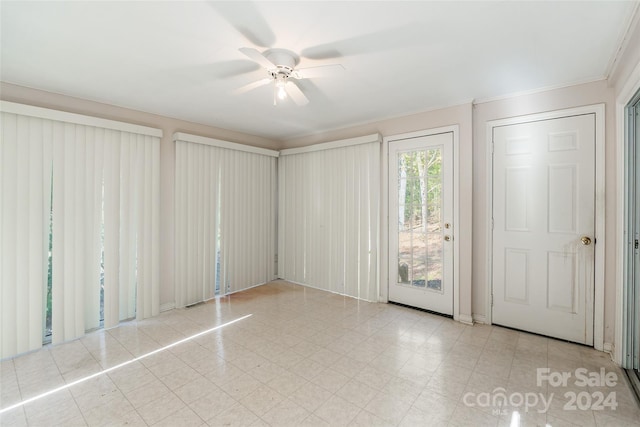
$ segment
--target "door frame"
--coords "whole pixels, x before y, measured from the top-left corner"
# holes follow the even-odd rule
[[[493,198],[494,186],[493,177],[494,173],[493,156],[493,131],[494,127],[519,124],[535,121],[541,121],[585,114],[595,114],[595,230],[594,241],[602,242],[595,245],[594,276],[594,288],[593,307],[586,307],[592,311],[587,313],[587,318],[591,317],[593,321],[593,337],[594,349],[604,351],[604,288],[605,278],[604,274],[605,260],[605,127],[605,104],[596,104],[587,106],[545,112],[489,121],[486,124],[486,153],[488,178],[487,183],[487,223],[486,230],[487,246],[486,265],[487,271],[485,295],[486,313],[486,323],[491,325],[493,312],[492,307],[493,277]]]
[[[447,133],[451,132],[453,137],[453,220],[452,228],[453,248],[453,319],[465,323],[472,323],[467,318],[460,318],[460,296],[459,289],[460,267],[459,258],[460,248],[458,235],[459,218],[459,125],[452,125],[383,137],[381,159],[381,169],[382,173],[381,180],[382,191],[381,206],[381,228],[380,275],[381,281],[379,302],[388,302],[390,281],[388,264],[389,252],[389,169],[389,142]]]
[[[626,108],[640,89],[640,63],[638,63],[628,77],[626,82],[620,91],[616,100],[616,167],[617,171],[616,196],[616,276],[615,334],[613,352],[613,360],[620,365],[624,365],[624,348],[626,344],[625,331],[626,331],[625,318],[626,301],[624,295],[626,274],[624,262],[626,231],[626,193],[628,188],[625,153],[628,141],[626,127]]]

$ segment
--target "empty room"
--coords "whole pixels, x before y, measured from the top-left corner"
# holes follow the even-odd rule
[[[0,1],[0,426],[640,426],[640,1]]]

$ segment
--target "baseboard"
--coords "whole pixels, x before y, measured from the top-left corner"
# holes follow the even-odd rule
[[[456,320],[460,322],[461,323],[468,325],[473,325],[473,319],[471,316],[467,315],[459,314]]]
[[[475,323],[486,324],[487,324],[486,316],[484,315],[473,315],[473,320]]]
[[[245,288],[239,289],[219,296],[223,297],[233,295],[233,294],[245,291],[261,286],[265,285],[271,282],[273,280],[269,280],[271,281],[263,282],[249,286]],[[216,297],[212,298],[210,299],[216,299],[214,298]]]
[[[171,310],[175,308],[175,302],[168,302],[170,303],[161,304],[160,307],[160,312],[163,312]]]
[[[298,285],[309,288],[318,290],[323,291],[337,295],[355,299],[358,300],[373,303],[378,303],[381,302],[376,300],[372,301],[354,296],[342,293],[327,289],[311,285],[311,284],[299,282],[287,279],[280,278],[277,280],[282,280],[292,284]],[[387,302],[389,301],[384,301]]]
[[[603,345],[603,351],[607,353],[611,356],[611,358],[615,363],[614,356],[614,344],[605,342]]]

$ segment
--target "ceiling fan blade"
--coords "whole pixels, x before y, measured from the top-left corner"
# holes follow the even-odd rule
[[[276,36],[265,19],[252,2],[231,2],[209,1],[210,6],[216,10],[223,18],[248,40],[253,44],[265,48],[271,47],[276,41]]]
[[[302,49],[301,56],[310,59],[332,59],[350,55],[354,55],[380,52],[413,46],[423,43],[430,39],[423,36],[427,30],[416,23],[408,25],[387,29],[323,44],[318,45]]]
[[[303,106],[309,103],[308,99],[296,84],[292,82],[287,82],[286,89],[287,93],[298,106]]]
[[[277,66],[270,61],[261,53],[257,49],[244,47],[239,49],[242,53],[263,67],[268,70],[275,68]]]
[[[292,74],[293,77],[297,79],[305,79],[323,77],[334,75],[345,70],[344,66],[340,64],[332,64],[330,65],[318,66],[299,69],[295,70]]]
[[[242,94],[250,91],[262,86],[269,84],[272,80],[267,78],[253,82],[241,87],[234,90],[233,93],[238,94]]]
[[[291,84],[296,84],[305,95],[309,99],[313,100],[314,105],[329,105],[332,101],[327,97],[326,93],[319,88],[314,82],[316,80],[308,79],[297,80]]]
[[[249,73],[260,69],[259,65],[253,62],[246,60],[231,60],[233,61],[228,61],[211,64],[208,67],[209,79],[211,76],[223,79],[234,77],[243,74]],[[205,69],[203,69],[202,71],[204,75]]]

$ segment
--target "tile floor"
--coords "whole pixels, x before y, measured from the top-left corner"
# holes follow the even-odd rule
[[[467,326],[442,317],[394,305],[369,303],[279,281],[206,304],[166,312],[154,318],[88,334],[83,338],[0,362],[0,409],[126,362],[190,336],[249,314],[247,318],[0,414],[0,425],[61,426],[109,425],[198,426],[495,426],[511,426],[515,409],[521,414],[520,425],[640,426],[640,410],[629,391],[623,375],[606,354],[588,348],[507,329],[483,325]],[[584,367],[589,373],[604,370],[617,378],[613,387],[581,386],[573,375],[565,386],[551,387],[548,381],[536,385],[536,368],[548,368],[552,376]],[[618,406],[613,411],[609,405],[613,400],[601,400],[613,392]],[[600,401],[604,410],[590,410]],[[528,412],[520,400],[529,401]],[[575,405],[577,410],[566,410],[567,405]],[[572,393],[580,398],[572,403]],[[546,411],[542,399],[550,403]]]

